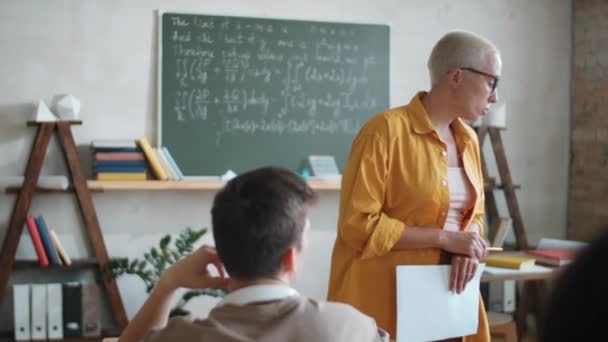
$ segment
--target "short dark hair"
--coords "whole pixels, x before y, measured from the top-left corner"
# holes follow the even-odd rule
[[[608,270],[608,227],[605,227],[602,233],[578,254],[573,262],[564,268],[557,280],[550,297],[545,318],[539,331],[541,341],[585,341],[606,340],[606,310],[608,306],[608,280],[606,280],[606,270]]]
[[[303,179],[289,170],[278,167],[264,167],[244,173],[230,180],[226,185],[215,197],[212,210],[212,228],[217,252],[226,270],[231,277],[249,280],[259,278],[276,276],[279,271],[283,254],[291,247],[301,248],[303,231],[306,221],[308,208],[316,199],[316,194]]]

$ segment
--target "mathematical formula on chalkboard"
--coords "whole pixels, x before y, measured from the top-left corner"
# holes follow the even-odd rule
[[[219,148],[234,139],[246,143],[248,135],[255,140],[261,136],[318,138],[330,142],[336,139],[345,139],[347,145],[368,117],[388,107],[388,26],[374,25],[185,14],[166,13],[162,16],[160,97],[160,134],[163,144],[175,135],[179,141],[173,144],[185,144],[183,135],[192,135],[192,129],[197,128],[199,134],[212,135],[213,139],[206,137],[205,144],[212,144]]]

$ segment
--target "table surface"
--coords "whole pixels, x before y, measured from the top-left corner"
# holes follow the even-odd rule
[[[545,280],[556,277],[562,267],[554,267],[536,264],[531,269],[525,270],[520,270],[504,268],[490,267],[486,266],[481,278],[481,282],[486,282],[510,280]],[[517,255],[521,256],[526,255],[524,252],[503,252],[495,254],[502,255]]]

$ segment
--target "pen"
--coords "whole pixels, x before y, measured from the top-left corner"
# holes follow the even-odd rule
[[[487,247],[487,252],[499,252],[503,251],[503,248],[501,247]]]

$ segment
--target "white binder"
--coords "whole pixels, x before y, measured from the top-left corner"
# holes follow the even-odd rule
[[[512,280],[505,280],[505,281],[489,283],[488,310],[491,311],[511,313],[515,311],[516,297],[516,282]]]
[[[46,327],[47,319],[47,288],[46,284],[32,284],[31,287],[32,291],[31,300],[31,340],[40,340],[47,341],[47,325]]]
[[[15,341],[30,341],[30,284],[15,284],[13,287],[14,329]]]
[[[48,338],[51,339],[63,339],[63,321],[62,298],[62,285],[58,283],[47,284],[47,308],[48,318],[47,322]]]

